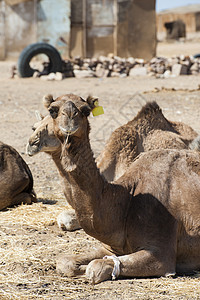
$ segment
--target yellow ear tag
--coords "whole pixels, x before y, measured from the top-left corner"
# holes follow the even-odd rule
[[[103,107],[98,105],[98,103],[97,99],[94,103],[95,107],[92,111],[93,116],[97,116],[103,114],[104,114],[104,112]]]

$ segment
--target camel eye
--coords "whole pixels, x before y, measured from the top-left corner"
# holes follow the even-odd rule
[[[32,131],[35,131],[36,129],[33,125],[32,127]]]
[[[77,111],[76,112],[75,111],[73,115],[74,117],[78,115],[78,111]]]

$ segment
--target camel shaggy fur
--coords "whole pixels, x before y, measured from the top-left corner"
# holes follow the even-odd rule
[[[115,180],[121,176],[136,157],[142,152],[158,149],[186,149],[191,142],[197,137],[197,133],[189,126],[181,122],[173,122],[166,119],[157,103],[155,102],[150,102],[145,105],[133,120],[130,121],[126,124],[118,128],[112,133],[103,150],[97,159],[97,165],[108,181],[112,181]]]
[[[36,196],[33,190],[33,178],[30,169],[26,163],[16,150],[12,147],[4,143],[0,142],[0,210],[23,203],[26,204],[30,204],[33,202],[37,202]]]
[[[61,163],[63,168],[68,175],[67,179],[70,183],[73,204],[80,224],[85,232],[102,242],[105,246],[99,250],[94,250],[81,255],[61,255],[57,261],[57,271],[67,276],[72,276],[83,273],[86,268],[86,276],[91,282],[96,283],[109,279],[119,277],[135,277],[166,276],[181,272],[188,272],[200,269],[200,221],[199,217],[200,211],[200,153],[196,151],[168,149],[164,150],[154,150],[142,153],[134,161],[123,175],[115,182],[109,183],[99,171],[96,165],[89,139],[90,126],[87,118],[92,110],[91,105],[81,98],[72,94],[68,94],[61,97],[50,104],[49,111],[54,123],[54,132],[62,144],[62,152]]]
[[[105,148],[97,159],[97,165],[100,169],[100,172],[110,181],[121,176],[139,153],[145,151],[162,148],[183,149],[188,148],[188,143],[192,141],[197,134],[191,127],[183,123],[168,121],[164,116],[161,109],[156,102],[150,102],[144,106],[135,118],[131,121],[115,130],[111,135],[105,147]],[[45,118],[37,113],[38,122],[33,125],[33,133],[29,139],[26,150],[28,155],[32,156],[40,152],[45,152],[51,156],[58,169],[61,176],[65,181],[65,175],[60,165],[61,147],[60,141],[55,136],[53,130],[53,123],[52,119],[48,114]],[[80,228],[74,210],[68,210],[59,214],[57,221],[59,227],[65,230],[73,231]],[[64,193],[68,202],[73,206],[71,200],[70,187],[68,187],[67,182],[64,184],[65,188]],[[48,95],[43,98],[43,104],[47,109],[52,100],[52,95]],[[92,102],[96,100],[96,98],[88,97],[88,101]]]

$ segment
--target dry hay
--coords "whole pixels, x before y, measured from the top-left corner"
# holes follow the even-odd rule
[[[55,270],[55,259],[57,254],[61,252],[72,253],[78,253],[94,247],[98,242],[85,234],[83,230],[69,233],[60,231],[55,222],[57,214],[66,207],[57,171],[49,157],[40,154],[32,158],[25,157],[33,173],[35,190],[42,202],[31,205],[24,205],[5,211],[0,212],[0,300],[14,299],[27,300],[38,299],[51,300],[74,299],[122,300],[131,299],[200,299],[200,279],[194,276],[169,278],[139,279],[129,279],[104,282],[95,286],[88,284],[84,277],[71,279],[60,277]],[[84,96],[88,96],[88,89],[93,94],[99,96],[106,111],[102,124],[109,124],[109,120],[117,119],[121,124],[115,123],[116,127],[128,121],[119,112],[122,102],[125,102],[135,94],[135,100],[131,101],[134,106],[127,105],[126,110],[127,114],[134,113],[135,105],[138,107],[137,97],[138,93],[147,90],[153,91],[154,86],[159,89],[159,93],[142,94],[149,101],[155,100],[162,107],[167,118],[189,124],[200,133],[199,116],[199,91],[180,91],[181,88],[192,90],[197,89],[198,84],[197,76],[186,77],[182,76],[179,83],[177,78],[170,79],[165,82],[165,88],[170,88],[176,87],[176,91],[162,91],[163,81],[156,81],[151,78],[144,81],[140,79],[134,80],[129,78],[121,84],[116,78],[111,81],[94,81],[90,79],[84,81],[80,81],[77,89],[77,82],[70,78],[67,84],[70,91]],[[43,95],[49,93],[52,87],[52,92],[59,91],[59,95],[66,93],[66,86],[58,82],[50,83],[45,81],[41,86],[41,82],[29,80],[25,82],[9,81],[1,81],[1,135],[1,140],[14,146],[23,152],[26,144],[25,137],[29,137],[31,125],[35,122],[34,111],[38,106]],[[102,119],[91,119],[92,124],[91,139],[95,147],[97,153],[101,143],[94,143],[100,136]],[[113,102],[115,98],[115,108],[113,111]],[[19,103],[21,107],[16,107],[15,103]],[[24,106],[27,111],[23,111]],[[16,126],[13,131],[15,122]]]
[[[88,250],[95,246],[97,243],[94,239],[86,235],[83,230],[69,233],[60,231],[55,222],[57,215],[67,206],[59,206],[56,204],[47,204],[40,202],[31,205],[21,205],[15,208],[0,212],[0,233],[1,237],[0,244],[0,299],[4,300],[11,299],[87,299],[200,299],[200,282],[199,278],[194,276],[188,277],[148,279],[130,279],[104,282],[96,286],[89,285],[84,277],[78,278],[64,278],[58,275],[55,270],[55,258],[57,254],[64,251],[68,253],[78,253],[84,249]]]

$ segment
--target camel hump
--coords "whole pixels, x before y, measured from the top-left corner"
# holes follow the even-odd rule
[[[145,116],[150,114],[154,114],[160,112],[158,113],[162,113],[162,111],[160,107],[159,106],[156,101],[151,101],[153,102],[148,102],[144,105],[140,111],[137,116],[142,117],[140,116]]]

